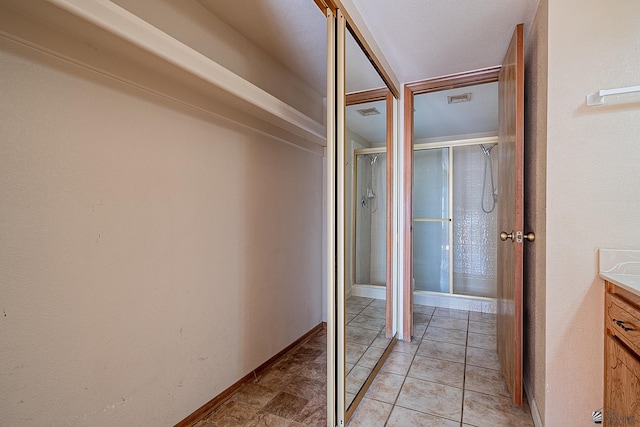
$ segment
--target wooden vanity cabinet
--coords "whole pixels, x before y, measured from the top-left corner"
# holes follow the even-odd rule
[[[609,282],[606,282],[605,309],[605,368],[603,426],[640,426],[640,296],[636,295]]]

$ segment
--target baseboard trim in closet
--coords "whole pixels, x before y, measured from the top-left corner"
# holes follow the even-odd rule
[[[233,384],[178,423],[173,427],[190,427],[203,419],[227,400],[241,387],[253,380],[269,367],[273,365],[281,359],[288,353],[296,347],[305,342],[310,338],[327,327],[326,322],[322,322],[316,326],[305,334],[286,347],[268,360]]]

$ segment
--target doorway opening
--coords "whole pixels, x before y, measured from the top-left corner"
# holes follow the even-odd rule
[[[417,304],[495,313],[497,280],[496,256],[497,216],[496,202],[497,152],[491,154],[497,143],[498,125],[498,90],[497,83],[500,66],[408,84],[405,88],[405,181],[412,184],[404,187],[404,253],[412,256],[404,256],[403,277],[403,336],[406,341],[413,335],[413,303]]]

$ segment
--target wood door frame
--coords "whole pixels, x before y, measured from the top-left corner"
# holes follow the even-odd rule
[[[346,106],[356,105],[371,102],[385,100],[386,116],[386,215],[385,235],[386,233],[386,248],[385,252],[386,266],[386,287],[385,285],[386,299],[385,309],[386,317],[385,332],[387,338],[393,338],[393,236],[393,165],[394,161],[393,126],[393,93],[387,88],[382,88],[350,93],[346,95]]]
[[[413,272],[413,166],[414,114],[414,96],[421,94],[488,83],[497,82],[501,66],[497,66],[448,75],[405,84],[404,89],[404,133],[403,148],[404,158],[403,191],[404,223],[402,240],[403,252],[403,306],[402,333],[403,341],[410,341],[413,334],[413,288],[412,284]]]

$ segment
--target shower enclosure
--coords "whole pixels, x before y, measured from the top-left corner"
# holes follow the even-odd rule
[[[414,156],[413,225],[414,235],[413,239],[414,291],[427,293],[434,292],[460,296],[495,298],[497,286],[497,218],[496,201],[497,193],[494,178],[498,168],[493,159],[492,149],[498,138],[483,138],[451,142],[420,144],[415,146]]]
[[[364,285],[385,286],[386,280],[386,155],[383,149],[377,148],[354,150],[354,188],[353,192],[354,232],[353,277],[351,282],[355,285]]]

